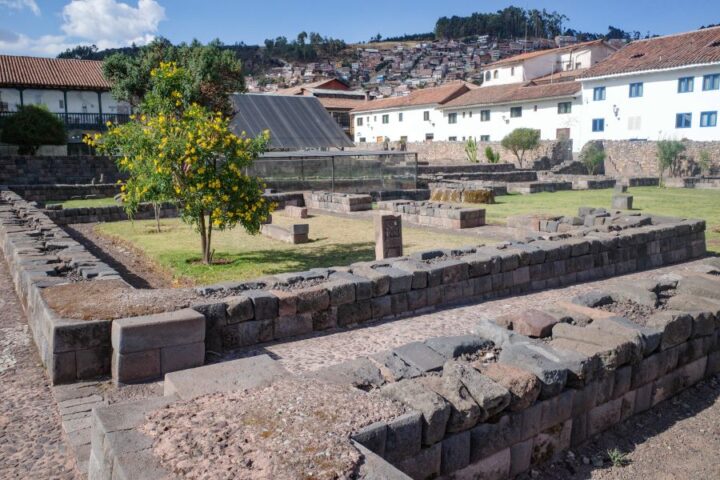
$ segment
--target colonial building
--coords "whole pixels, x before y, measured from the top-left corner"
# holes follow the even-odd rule
[[[93,131],[105,129],[108,121],[116,123],[127,121],[130,113],[129,105],[114,99],[110,92],[110,84],[104,77],[102,71],[102,62],[94,61],[46,58],[0,55],[0,122],[23,105],[43,105],[51,112],[57,115],[66,125],[71,137],[77,137],[81,131]]]
[[[352,111],[356,142],[374,142],[381,143],[385,141],[407,141],[412,142],[430,140],[434,140],[443,119],[443,113],[437,108],[475,88],[472,84],[460,81],[456,81],[437,87],[414,90],[406,96],[391,97],[367,102]]]
[[[583,111],[579,140],[583,143],[593,139],[624,140],[633,139],[650,140],[671,139],[720,140],[720,128],[717,123],[720,109],[720,26],[681,34],[636,41],[586,71],[581,78]]]

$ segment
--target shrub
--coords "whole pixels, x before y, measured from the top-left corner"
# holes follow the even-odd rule
[[[478,147],[477,143],[474,138],[470,137],[466,142],[465,147],[465,151],[466,157],[470,163],[478,163]]]
[[[501,142],[502,146],[513,153],[517,157],[520,168],[523,168],[524,164],[524,157],[526,152],[534,150],[539,146],[540,136],[540,131],[535,129],[527,128],[517,128],[504,137]]]
[[[18,112],[8,117],[4,124],[2,132],[2,142],[19,146],[19,155],[30,155],[35,154],[41,145],[63,145],[67,143],[67,138],[64,124],[57,116],[49,112],[44,106],[28,105],[19,108]]]
[[[494,164],[499,162],[500,160],[500,154],[494,150],[489,146],[487,146],[484,152],[488,163]]]
[[[698,165],[702,174],[707,176],[711,170],[711,158],[710,153],[706,150],[701,150],[699,153]]]
[[[586,167],[590,175],[595,175],[603,165],[606,155],[604,151],[594,143],[589,143],[583,150],[580,155],[580,160]]]
[[[671,175],[675,175],[679,168],[679,157],[681,153],[685,151],[685,146],[682,142],[675,140],[662,140],[657,142],[657,148],[658,164],[660,172],[660,176],[661,182],[664,175],[665,170],[670,170]]]

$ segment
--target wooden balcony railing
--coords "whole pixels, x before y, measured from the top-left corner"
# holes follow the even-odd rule
[[[98,130],[107,130],[107,122],[111,122],[114,124],[128,123],[129,119],[129,114],[106,113],[101,114],[97,113],[54,113],[58,118],[63,121],[67,129]],[[0,127],[7,118],[16,112],[0,112]]]

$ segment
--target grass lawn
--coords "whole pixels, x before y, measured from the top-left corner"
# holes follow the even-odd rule
[[[269,274],[323,267],[347,265],[354,262],[374,259],[374,228],[371,220],[353,219],[319,215],[306,219],[291,219],[275,213],[272,220],[275,225],[288,225],[294,223],[308,223],[310,227],[310,242],[306,244],[292,245],[260,235],[252,236],[247,234],[240,228],[223,232],[213,232],[213,246],[216,251],[215,259],[223,262],[208,267],[197,262],[200,256],[200,237],[193,230],[178,219],[166,219],[162,221],[162,233],[154,232],[154,220],[106,223],[96,226],[99,233],[116,237],[130,242],[141,249],[162,268],[172,272],[174,276],[188,279],[199,285],[229,280],[241,280],[254,278]],[[406,226],[403,230],[404,251],[408,253],[440,247],[466,246],[495,242],[459,235],[434,233]]]
[[[49,201],[46,203],[47,205],[58,204],[62,204],[63,209],[78,208],[87,208],[98,207],[115,206],[119,204],[111,197],[106,198],[88,199],[75,200],[57,201]]]
[[[319,215],[302,221],[310,224],[310,243],[302,245],[291,245],[259,235],[251,236],[238,229],[225,232],[214,232],[213,241],[217,259],[222,259],[223,263],[208,267],[198,263],[199,253],[199,236],[178,219],[163,220],[163,233],[155,234],[153,221],[121,222],[101,224],[97,228],[99,233],[120,238],[137,246],[162,268],[172,272],[175,277],[189,279],[198,285],[228,280],[242,280],[280,272],[305,270],[310,268],[336,266],[374,258],[374,230],[371,220],[351,219]],[[720,193],[712,190],[668,189],[653,187],[630,188],[636,210],[655,214],[706,219],[707,223],[708,250],[720,253]],[[612,189],[500,196],[495,205],[486,205],[488,223],[502,225],[508,216],[532,213],[576,214],[579,206],[611,207]],[[440,234],[406,226],[403,230],[405,253],[434,248],[460,246],[494,242],[478,238],[449,234]],[[273,220],[276,225],[287,225],[301,221],[276,214]]]
[[[714,190],[644,187],[629,188],[628,193],[634,196],[633,203],[634,210],[661,215],[703,219],[707,222],[706,235],[708,250],[720,253],[720,192]],[[567,191],[552,193],[541,193],[529,195],[517,195],[500,196],[496,198],[497,204],[486,206],[487,222],[494,224],[503,224],[508,216],[540,212],[568,215],[576,214],[579,206],[610,207],[613,192],[610,188],[601,190]]]

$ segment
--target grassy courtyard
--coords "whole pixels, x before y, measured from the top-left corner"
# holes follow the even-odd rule
[[[64,209],[77,208],[88,208],[99,207],[116,206],[119,204],[111,197],[104,197],[106,198],[87,199],[83,199],[60,201],[48,201],[47,205],[61,204]]]
[[[209,267],[198,262],[200,252],[198,235],[178,219],[163,220],[163,231],[155,233],[153,221],[122,222],[101,224],[97,226],[98,233],[120,239],[136,246],[161,268],[176,278],[188,279],[195,284],[205,284],[228,280],[242,280],[280,272],[341,265],[374,258],[374,232],[372,222],[366,219],[351,219],[320,215],[302,221],[310,224],[310,243],[302,245],[291,245],[259,235],[251,236],[238,229],[214,233],[213,242],[218,263]],[[657,214],[707,219],[707,237],[709,250],[720,253],[720,193],[709,190],[643,188],[630,188],[636,210]],[[580,205],[610,207],[612,190],[596,190],[501,196],[494,205],[486,205],[488,223],[502,225],[508,216],[538,212],[574,215]],[[403,231],[405,253],[440,247],[449,247],[493,242],[489,240],[447,233],[441,234],[406,226]],[[300,221],[275,214],[274,224],[287,225]]]

